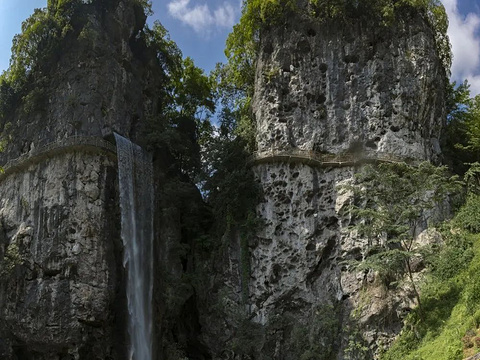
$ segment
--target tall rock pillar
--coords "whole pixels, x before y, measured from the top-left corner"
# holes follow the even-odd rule
[[[380,341],[387,343],[400,329],[402,311],[410,306],[408,296],[394,298],[373,291],[366,301],[362,296],[361,285],[365,280],[362,275],[346,272],[343,262],[356,256],[366,244],[348,234],[349,217],[340,215],[351,198],[338,189],[339,185],[349,182],[357,170],[354,159],[361,159],[438,160],[440,156],[439,137],[445,117],[444,96],[445,72],[438,54],[432,27],[418,11],[410,8],[400,9],[394,22],[388,26],[370,23],[368,17],[322,21],[311,16],[306,4],[287,16],[284,23],[267,28],[262,32],[256,74],[253,108],[257,126],[258,151],[254,168],[264,192],[264,199],[257,209],[265,224],[251,250],[251,275],[249,287],[252,318],[269,329],[264,349],[275,358],[298,359],[309,351],[330,355],[324,358],[344,358],[345,347],[350,335],[346,330],[354,310],[362,307],[361,326],[367,346],[375,349]],[[290,326],[275,327],[279,320]]]
[[[55,51],[43,54],[44,63],[37,64],[28,75],[28,79],[12,111],[0,121],[2,139],[9,139],[0,157],[0,164],[6,168],[0,179],[0,358],[6,360],[127,359],[126,328],[127,307],[125,288],[117,175],[117,162],[114,145],[103,138],[115,131],[139,143],[143,142],[140,135],[147,114],[157,114],[164,76],[163,71],[154,53],[147,48],[141,34],[146,18],[140,2],[132,0],[96,0],[61,2],[49,1],[49,12],[60,11],[72,5],[72,14],[64,16],[68,24],[58,36]],[[57,31],[53,27],[46,36]]]

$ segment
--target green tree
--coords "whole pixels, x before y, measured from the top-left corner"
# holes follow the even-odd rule
[[[447,109],[448,115],[447,120],[447,124],[443,138],[444,139],[443,150],[448,163],[456,173],[464,174],[468,170],[469,164],[480,160],[480,94],[473,98],[470,97],[470,86],[466,80],[457,87],[455,82],[449,85],[447,97]]]
[[[469,105],[469,114],[465,121],[466,128],[466,132],[468,140],[465,148],[478,154],[480,150],[480,95],[478,95],[470,100]]]
[[[361,173],[356,176],[355,184],[345,188],[353,191],[356,200],[351,209],[354,225],[352,229],[357,232],[358,236],[366,238],[369,246],[364,250],[362,261],[355,261],[354,265],[357,270],[375,270],[386,282],[395,281],[406,273],[415,294],[419,307],[421,307],[419,294],[413,277],[412,260],[419,250],[415,246],[415,236],[430,222],[435,220],[432,216],[435,208],[441,206],[446,200],[449,194],[458,190],[461,184],[457,176],[449,176],[446,166],[436,167],[425,161],[418,166],[410,166],[403,163],[393,164],[381,163],[378,167],[370,166],[365,167]]]
[[[147,28],[144,33],[147,46],[154,52],[165,77],[165,82],[163,88],[159,90],[160,112],[149,117],[146,135],[151,148],[166,150],[175,160],[182,173],[195,180],[201,170],[200,146],[198,142],[200,134],[201,123],[208,120],[215,110],[215,103],[214,86],[210,78],[204,74],[203,70],[195,66],[191,58],[182,59],[182,54],[178,47],[170,38],[167,30],[157,20],[151,29]]]
[[[251,155],[246,139],[238,134],[238,123],[236,117],[238,113],[228,108],[223,108],[218,118],[219,122],[218,127],[208,124],[209,129],[204,129],[201,141],[204,171],[203,176],[202,189],[206,199],[212,207],[216,221],[216,234],[223,234],[228,226],[244,224],[249,216],[255,212],[255,207],[259,202],[260,191],[252,170],[248,163]]]

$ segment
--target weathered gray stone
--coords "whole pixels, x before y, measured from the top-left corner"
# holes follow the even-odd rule
[[[0,163],[31,151],[43,145],[76,135],[103,137],[116,132],[136,140],[147,111],[150,115],[156,111],[156,103],[152,102],[147,94],[154,93],[163,80],[161,71],[155,62],[153,54],[145,55],[146,50],[141,40],[135,41],[136,37],[143,28],[146,18],[137,2],[125,0],[110,0],[106,1],[93,1],[80,6],[73,23],[74,29],[67,34],[61,45],[62,51],[57,58],[52,59],[48,73],[34,76],[31,80],[33,89],[42,92],[41,96],[34,95],[27,103],[20,104],[11,118],[5,120],[9,128],[1,135],[15,138],[0,156]]]
[[[300,13],[292,14],[284,25],[262,33],[260,51],[256,71],[256,81],[253,107],[257,121],[257,139],[259,151],[295,148],[320,152],[339,153],[346,151],[378,152],[417,159],[437,159],[440,154],[439,139],[444,117],[444,96],[445,72],[437,54],[432,29],[418,14],[409,13],[402,17],[390,27],[380,26],[353,19],[347,24],[341,21],[322,23]]]
[[[315,153],[350,154],[366,157],[384,155],[405,159],[438,161],[440,157],[439,137],[445,119],[444,100],[445,72],[439,59],[431,26],[420,16],[412,12],[400,17],[391,27],[380,27],[360,21],[320,22],[301,10],[289,16],[285,23],[262,32],[257,66],[253,107],[257,125],[257,140],[259,155],[279,151],[311,151]],[[372,359],[380,347],[388,346],[401,329],[403,317],[415,306],[413,291],[407,282],[393,290],[380,283],[374,273],[349,271],[348,260],[361,260],[368,242],[348,229],[351,221],[347,209],[353,195],[341,189],[341,185],[349,183],[359,168],[351,166],[323,167],[293,158],[290,163],[266,158],[253,167],[263,189],[264,199],[256,211],[265,224],[250,249],[251,269],[249,288],[250,318],[269,329],[275,317],[294,317],[289,323],[294,330],[267,333],[262,353],[276,359],[275,353],[283,353],[282,359],[298,359],[309,351],[339,359],[346,359],[351,341],[357,342],[364,352],[354,354],[359,359]],[[321,335],[317,344],[310,344],[303,351],[295,350],[295,326],[300,326],[309,337],[316,332],[316,314],[321,313],[331,305],[336,310],[331,313],[333,338]],[[277,343],[276,350],[268,346],[270,339]]]
[[[115,186],[116,162],[105,155],[93,155],[78,152],[64,154],[30,167],[27,171],[14,174],[4,179],[0,185],[0,217],[4,234],[0,246],[5,254],[14,245],[18,250],[18,254],[9,270],[3,266],[10,261],[5,256],[0,262],[5,272],[1,279],[0,316],[3,331],[11,341],[10,351],[1,355],[5,359],[52,359],[70,356],[74,359],[90,359],[123,358],[121,346],[115,347],[113,340],[117,326],[122,328],[122,321],[115,319],[114,300],[119,301],[117,294],[120,290],[121,266],[118,220]],[[82,176],[85,169],[95,170],[96,178]],[[88,189],[97,188],[97,196],[93,199]]]
[[[146,112],[151,114],[158,110],[147,94],[161,86],[164,76],[154,55],[150,54],[136,37],[144,25],[145,16],[138,2],[123,0],[83,2],[72,23],[72,29],[61,44],[63,50],[50,59],[42,74],[33,73],[26,91],[41,89],[39,96],[25,97],[5,121],[2,137],[12,139],[0,155],[0,165],[22,156],[0,179],[0,221],[3,229],[0,238],[0,271],[8,271],[8,276],[0,276],[0,358],[7,360],[96,359],[123,359],[127,357],[125,320],[126,314],[117,187],[116,160],[103,148],[78,144],[40,153],[46,144],[61,144],[76,135],[101,139],[115,131],[137,141]]]

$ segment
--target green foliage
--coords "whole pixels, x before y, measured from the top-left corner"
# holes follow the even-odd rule
[[[12,85],[12,82],[7,79],[7,74],[3,73],[0,77],[0,119],[4,119],[6,116],[8,114],[14,109],[18,96],[15,90]]]
[[[346,187],[347,190],[352,190],[358,200],[350,209],[355,224],[353,228],[359,236],[368,239],[368,246],[365,250],[362,260],[351,262],[357,270],[374,270],[386,284],[395,283],[402,275],[407,274],[411,285],[417,298],[418,305],[421,306],[420,299],[412,273],[411,266],[411,261],[421,251],[415,245],[415,236],[422,227],[424,222],[430,222],[435,219],[428,218],[428,211],[442,203],[451,192],[456,191],[460,188],[460,183],[457,177],[449,177],[446,167],[436,167],[426,162],[416,166],[409,166],[405,164],[381,164],[377,167],[369,166],[356,176],[356,184]]]
[[[0,277],[5,277],[10,275],[14,270],[17,266],[23,264],[24,261],[20,253],[20,249],[16,243],[10,243],[6,248],[3,260],[0,263],[1,264],[0,269]]]
[[[172,342],[168,342],[164,337],[162,341],[163,352],[165,357],[165,360],[188,360],[188,358],[185,354],[184,350],[177,344]]]
[[[217,219],[216,231],[218,235],[223,234],[229,226],[234,226],[244,224],[252,224],[248,219],[254,219],[248,214],[253,214],[260,197],[260,189],[255,180],[253,172],[248,163],[251,154],[246,150],[246,141],[240,137],[232,135],[223,123],[218,131],[211,127],[211,133],[205,134],[202,144],[204,151],[204,171],[205,177],[202,188],[208,202],[212,207],[216,221]],[[250,225],[242,231],[247,232]]]
[[[44,9],[35,9],[34,13],[26,20],[22,24],[22,33],[15,36],[13,40],[12,51],[12,55],[8,72],[8,79],[16,90],[19,90],[27,80],[29,74],[46,63],[51,55],[57,50],[61,33],[61,22],[49,12]]]
[[[35,109],[45,92],[44,86],[45,74],[58,54],[62,41],[72,29],[70,21],[77,8],[83,3],[79,0],[49,0],[46,9],[35,9],[33,14],[22,23],[21,32],[14,37],[12,43],[12,51],[9,68],[0,77],[0,120],[5,119],[22,101],[26,103],[25,112],[29,113]]]
[[[354,228],[359,235],[368,239],[369,245],[366,255],[371,260],[375,260],[380,268],[388,269],[390,261],[395,269],[398,261],[407,256],[413,245],[413,237],[424,221],[423,216],[430,210],[445,200],[446,196],[451,192],[459,189],[460,183],[457,177],[449,177],[446,167],[436,167],[426,162],[416,166],[410,166],[403,163],[395,164],[384,163],[377,167],[367,166],[361,173],[356,176],[356,185],[346,187],[347,190],[353,190],[356,198],[360,201],[350,209],[354,218],[358,220]]]
[[[192,59],[188,57],[183,60],[182,69],[180,76],[172,76],[174,92],[172,93],[177,110],[181,115],[186,116],[201,118],[199,112],[206,111],[214,111],[215,107],[212,90],[213,86],[211,79],[207,77],[201,69],[195,66]]]
[[[182,53],[176,44],[170,37],[168,32],[165,28],[159,21],[155,21],[151,30],[148,26],[144,29],[146,43],[149,48],[154,51],[156,56],[163,71],[172,76],[176,76],[178,77],[181,71]]]
[[[479,282],[480,263],[477,261],[473,261],[465,274],[464,280],[466,285],[465,286],[462,293],[467,313],[472,314],[479,309],[480,299],[480,280]]]
[[[447,101],[448,121],[443,138],[443,149],[450,166],[458,173],[464,173],[468,168],[467,163],[472,163],[480,160],[480,95],[473,98],[470,97],[470,85],[466,81],[458,86],[454,82],[448,87]]]
[[[329,304],[323,304],[311,310],[310,320],[307,324],[297,323],[294,322],[290,340],[288,345],[293,351],[295,358],[302,360],[328,360],[333,358],[337,350],[340,327],[340,315],[339,310],[336,306]]]
[[[347,344],[344,350],[344,360],[360,360],[367,359],[369,354],[369,349],[366,343],[361,334],[360,330],[351,325],[351,326],[347,327],[344,332],[346,333],[348,340]]]
[[[239,23],[235,25],[232,32],[227,39],[225,53],[229,61],[229,66],[232,70],[231,78],[232,82],[236,87],[245,89],[253,87],[254,76],[255,72],[254,68],[258,42],[259,38],[259,29],[267,24],[272,24],[282,18],[286,11],[295,9],[296,0],[248,0],[243,3],[242,14]]]
[[[433,277],[441,281],[445,281],[454,277],[468,265],[474,255],[472,249],[472,243],[470,239],[466,237],[464,232],[460,231],[452,231],[452,227],[448,226],[443,231],[442,235],[446,244],[441,246],[435,246],[427,257],[430,272]],[[458,215],[456,219],[460,219]]]
[[[150,148],[165,151],[174,158],[181,172],[193,179],[198,175],[201,169],[199,142],[201,123],[207,120],[215,108],[213,86],[210,78],[206,76],[202,70],[195,66],[191,58],[182,59],[182,54],[175,43],[171,40],[167,31],[159,22],[155,22],[152,29],[145,28],[145,41],[147,45],[155,54],[166,79],[163,94],[159,94],[161,112],[149,117],[145,135]]]
[[[244,125],[251,120],[244,121],[249,104],[245,102],[244,91],[233,88],[228,78],[231,69],[219,66],[214,74],[208,78],[189,58],[182,59],[182,55],[176,44],[170,39],[167,30],[157,21],[152,28],[145,29],[145,43],[155,54],[166,79],[166,84],[161,99],[161,113],[148,119],[145,135],[151,148],[174,160],[175,167],[188,179],[200,185],[204,198],[211,208],[216,222],[210,234],[199,232],[196,237],[196,249],[203,254],[214,253],[222,236],[234,227],[240,231],[242,286],[242,294],[245,302],[248,296],[249,262],[249,242],[256,224],[251,215],[258,201],[259,192],[255,183],[253,173],[248,165],[248,161],[250,154],[247,150],[253,142],[252,129]],[[222,109],[219,115],[220,126],[218,128],[210,123],[209,118],[215,109],[216,98],[221,98]]]
[[[249,294],[248,285],[250,282],[250,253],[248,245],[249,245],[249,237],[253,234],[245,232],[240,239],[240,263],[242,294],[242,300],[244,304],[248,304],[248,300]],[[253,219],[253,214],[247,218],[247,222],[252,221]]]
[[[70,20],[73,15],[75,11],[82,2],[82,0],[47,0],[47,7],[48,13],[57,18],[65,20]],[[92,0],[88,1],[91,2]]]
[[[35,9],[33,14],[22,23],[21,32],[13,37],[9,69],[0,76],[0,120],[5,119],[9,113],[19,105],[21,100],[27,100],[26,113],[36,109],[36,103],[31,101],[33,97],[39,98],[38,94],[30,95],[29,92],[33,90],[45,94],[44,78],[59,55],[63,42],[74,30],[73,22],[79,23],[79,11],[82,6],[87,6],[95,0],[48,0],[46,9]],[[147,0],[130,0],[138,3],[144,10],[147,15],[151,13],[151,2]],[[87,27],[80,34],[80,39],[93,41]]]
[[[6,79],[16,91],[21,90],[30,74],[37,72],[48,67],[52,58],[58,50],[62,40],[71,28],[70,21],[75,12],[82,3],[82,0],[49,0],[46,8],[42,9],[35,9],[33,14],[22,23],[21,33],[14,36],[12,47],[12,53],[10,61],[10,66],[5,75]]]
[[[218,66],[217,71],[208,78],[189,58],[182,59],[182,54],[165,29],[160,23],[156,22],[152,28],[145,28],[145,42],[150,50],[154,52],[165,78],[164,92],[159,96],[161,112],[148,118],[145,136],[151,149],[170,159],[170,163],[191,181],[199,184],[205,200],[210,205],[216,222],[210,234],[200,232],[196,237],[196,250],[203,254],[214,253],[222,236],[231,228],[235,227],[240,231],[242,274],[242,293],[245,301],[248,295],[249,261],[249,243],[254,225],[251,217],[258,198],[258,192],[254,179],[253,173],[248,165],[249,154],[247,150],[253,141],[252,130],[243,124],[250,122],[245,120],[249,105],[245,102],[244,89],[235,89],[229,81],[230,68]],[[219,115],[220,127],[213,126],[209,119],[215,109],[215,101],[219,97],[222,109]]]
[[[465,120],[466,129],[466,133],[468,137],[468,141],[466,145],[467,149],[469,149],[477,152],[480,151],[480,94],[475,97],[476,98],[470,99],[469,106],[469,116]]]
[[[150,16],[153,15],[152,2],[151,0],[134,0],[138,2],[138,3],[143,9],[146,16]]]
[[[450,223],[443,226],[442,233],[444,240],[444,245],[437,247],[428,259],[431,271],[421,290],[424,313],[421,322],[416,310],[407,318],[406,325],[400,337],[388,351],[382,356],[382,360],[405,359],[442,360],[461,359],[466,357],[462,351],[469,337],[469,333],[475,334],[479,326],[480,301],[480,239],[477,234],[469,232],[471,222],[464,222],[464,217],[471,209],[478,210],[480,199],[476,196],[470,196],[465,205]]]
[[[457,269],[457,273],[449,279],[443,277],[439,278],[433,275],[422,289],[422,302],[424,310],[422,321],[418,321],[418,315],[415,311],[407,320],[403,333],[393,346],[387,351],[382,360],[404,359],[443,360],[462,359],[462,338],[468,330],[477,326],[474,315],[479,309],[479,273],[478,262],[480,261],[478,247],[478,238],[469,237],[475,241],[475,249],[473,259]],[[451,252],[447,251],[440,256],[449,256]],[[449,259],[444,259],[445,264]]]
[[[217,64],[216,69],[211,73],[212,82],[216,84],[216,90],[221,109],[219,116],[221,131],[230,138],[239,137],[245,143],[246,151],[251,152],[255,150],[255,124],[250,108],[253,95],[253,85],[254,75],[253,62],[250,75],[241,74],[242,68],[238,66],[231,61],[227,64]]]
[[[252,115],[250,111],[250,104],[253,93],[253,66],[251,80],[239,82],[243,75],[238,75],[236,67],[230,62],[226,65],[218,64],[210,76],[212,84],[216,84],[216,94],[221,109],[218,115],[219,126],[215,127],[204,121],[201,132],[202,136],[200,140],[204,167],[202,183],[202,189],[208,202],[212,207],[216,221],[215,232],[218,236],[224,233],[231,226],[241,226],[243,246],[243,256],[247,256],[248,241],[254,228],[258,225],[249,220],[255,212],[255,207],[258,203],[260,198],[260,189],[255,180],[253,172],[248,163],[252,152],[255,148],[255,127]],[[245,260],[242,272],[246,273]]]
[[[465,205],[461,208],[457,214],[456,222],[460,227],[473,233],[480,233],[480,194],[469,194],[466,201]]]
[[[248,319],[243,319],[239,324],[236,330],[234,338],[232,342],[232,349],[236,355],[247,356],[255,358],[254,356],[256,355],[259,349],[259,345],[263,339],[264,333],[263,326]]]
[[[464,176],[467,187],[467,191],[472,194],[480,194],[480,163],[476,162],[475,163],[467,164],[471,167],[467,170]]]

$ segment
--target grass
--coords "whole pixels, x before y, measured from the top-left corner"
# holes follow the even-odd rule
[[[423,313],[421,317],[417,309],[407,319],[402,333],[392,347],[382,356],[381,360],[460,360],[480,352],[480,246],[480,235],[462,231],[454,234],[454,240],[447,244],[436,256],[437,262],[422,288]],[[464,248],[459,251],[458,240],[462,241]]]

